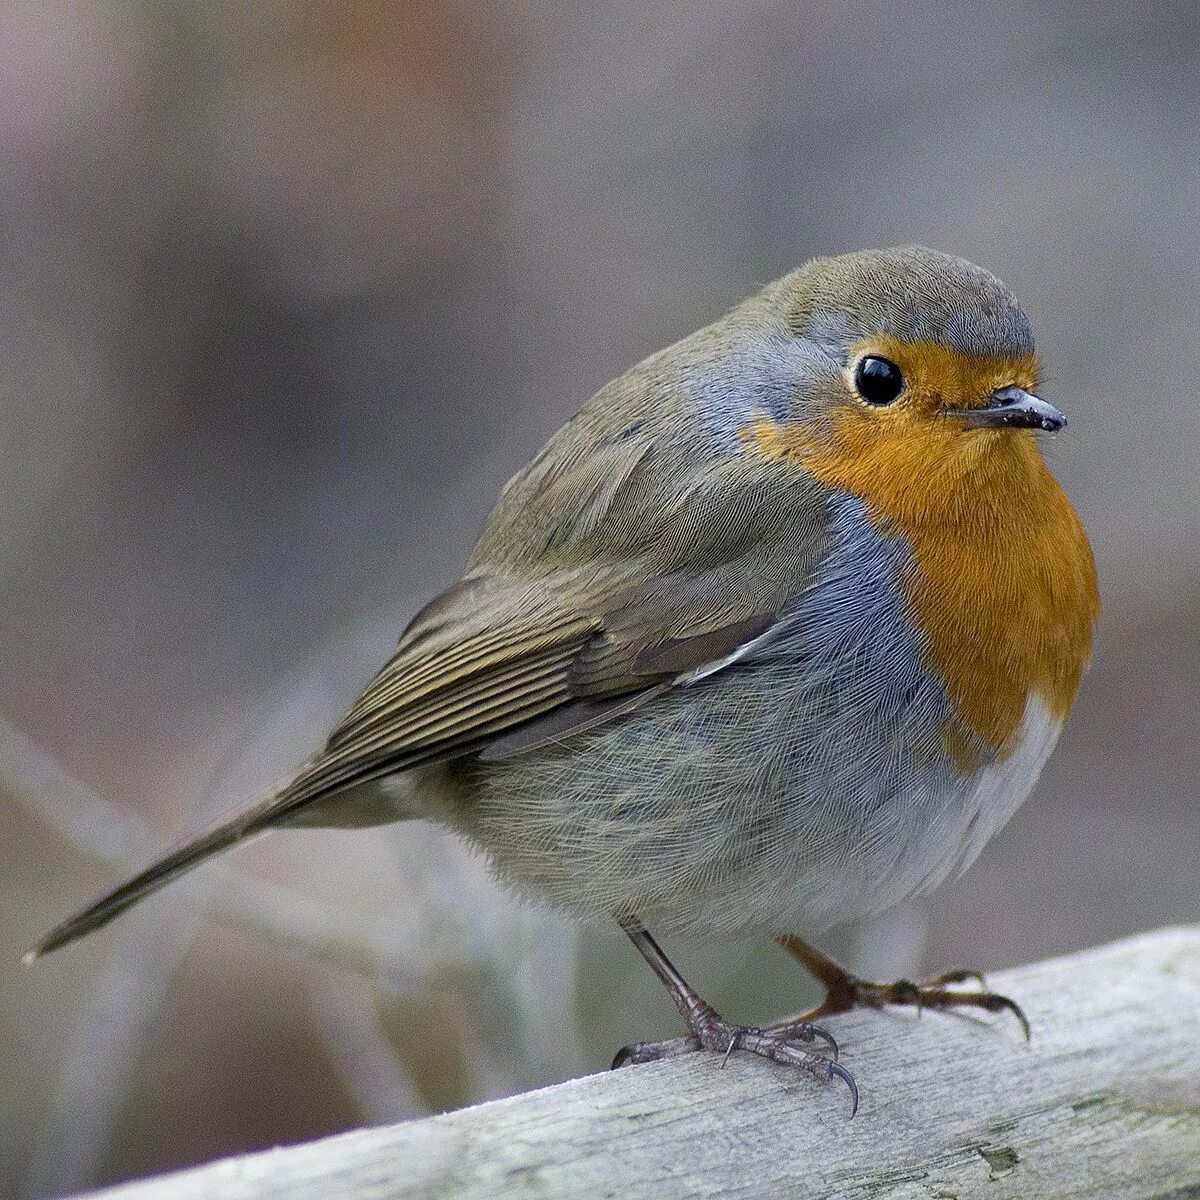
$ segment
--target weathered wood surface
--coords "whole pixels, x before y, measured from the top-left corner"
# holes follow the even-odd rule
[[[862,1107],[852,1122],[845,1086],[821,1082],[737,1053],[722,1071],[717,1056],[704,1055],[601,1074],[451,1114],[239,1158],[106,1191],[104,1200],[298,1200],[565,1197],[573,1198],[800,1197],[907,1200],[1151,1197],[1200,1197],[1200,926],[1148,934],[1104,948],[999,974],[992,985],[1020,1000],[1033,1021],[1034,1041],[1024,1045],[1014,1020],[895,1012],[853,1014],[831,1023],[862,1089]]]

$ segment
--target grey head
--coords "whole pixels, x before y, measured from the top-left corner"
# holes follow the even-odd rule
[[[778,421],[810,418],[848,399],[845,371],[860,342],[882,335],[908,343],[932,343],[972,359],[1027,361],[1035,351],[1031,328],[1015,297],[997,277],[964,259],[925,247],[909,246],[816,259],[764,288],[721,320],[650,360],[656,382],[662,365],[672,364],[680,394],[711,437],[728,452],[736,452],[743,424],[758,412]]]
[[[788,323],[796,335],[843,356],[848,345],[873,334],[885,334],[905,341],[938,343],[966,355],[1016,359],[1035,350],[1031,326],[1013,294],[998,278],[967,260],[919,245],[867,251],[814,260],[779,281],[777,299],[788,303]]]

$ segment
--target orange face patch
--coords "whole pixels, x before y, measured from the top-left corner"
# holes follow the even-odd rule
[[[1037,359],[1002,360],[964,355],[942,346],[879,336],[859,343],[850,362],[863,353],[885,355],[902,369],[906,387],[895,403],[876,409],[856,399],[849,368],[845,402],[810,422],[777,423],[759,416],[742,433],[758,453],[799,463],[827,485],[861,497],[881,532],[905,537],[918,568],[907,583],[911,608],[927,639],[931,661],[964,722],[1003,755],[1012,751],[1030,696],[1038,697],[1058,720],[1068,714],[1089,655],[1099,601],[1092,553],[1077,513],[1045,465],[1031,432],[1009,429],[973,429],[945,414],[947,410],[980,406],[999,388],[1014,385],[1033,390],[1037,381]]]
[[[860,340],[850,350],[847,380],[852,390],[852,366],[864,355],[879,355],[900,365],[906,381],[905,393],[890,409],[898,413],[929,415],[940,409],[978,407],[997,390],[1014,385],[1035,392],[1039,376],[1039,363],[1035,353],[1015,357],[968,355],[941,344],[929,342],[906,342],[885,333]]]

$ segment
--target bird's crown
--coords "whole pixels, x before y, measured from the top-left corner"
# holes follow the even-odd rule
[[[936,344],[966,356],[1020,359],[1033,354],[1035,347],[1029,322],[1011,291],[994,275],[963,259],[921,246],[908,246],[816,259],[779,281],[781,297],[787,299],[789,324],[796,335],[830,349],[843,348],[869,335],[884,334],[900,341]]]

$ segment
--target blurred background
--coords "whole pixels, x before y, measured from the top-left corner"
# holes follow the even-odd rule
[[[312,747],[381,661],[418,604],[454,579],[501,484],[597,386],[810,256],[915,240],[970,257],[1001,275],[1025,301],[1045,357],[1046,394],[1072,421],[1047,452],[1093,535],[1107,608],[1093,673],[1037,793],[967,875],[928,898],[823,942],[872,977],[964,965],[995,969],[1200,915],[1200,742],[1195,733],[1200,665],[1200,418],[1196,297],[1200,288],[1200,37],[1193,3],[1077,7],[1044,0],[989,5],[757,2],[179,0],[175,4],[5,1],[0,6],[0,345],[0,714],[0,1195],[39,1197],[372,1122],[396,1120],[602,1068],[624,1042],[677,1030],[670,1001],[623,940],[575,935],[554,917],[511,901],[450,837],[426,828],[277,836],[212,865],[73,951],[24,970],[18,955],[43,929],[154,852],[272,781]],[[770,945],[669,946],[716,1007],[748,1022],[795,1010],[814,994],[802,972]]]

